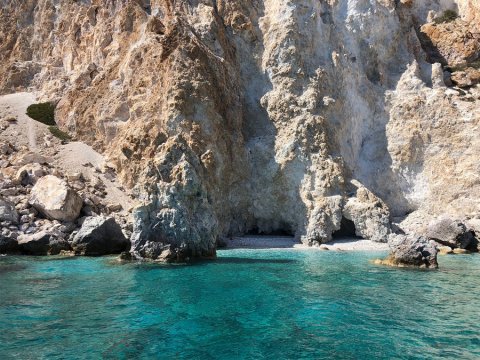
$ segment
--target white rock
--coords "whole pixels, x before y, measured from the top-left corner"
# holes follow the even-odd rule
[[[63,221],[74,221],[79,215],[83,202],[81,198],[74,190],[69,187],[65,181],[56,177],[51,175],[48,175],[38,180],[31,192],[29,202],[33,206],[40,212],[48,218]]]

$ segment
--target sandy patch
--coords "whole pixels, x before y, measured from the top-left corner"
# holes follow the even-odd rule
[[[352,238],[337,239],[329,243],[320,245],[321,246],[310,247],[299,242],[292,237],[284,236],[246,236],[242,237],[233,237],[227,241],[227,245],[225,249],[303,249],[315,250],[350,251],[389,251],[389,246],[385,243],[380,243],[369,240]]]

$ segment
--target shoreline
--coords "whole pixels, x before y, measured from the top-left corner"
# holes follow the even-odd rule
[[[224,251],[241,249],[250,250],[302,250],[325,251],[388,251],[389,247],[387,243],[381,243],[359,238],[341,238],[333,240],[327,243],[316,246],[310,246],[303,244],[292,237],[284,236],[244,236],[242,237],[233,237],[226,242],[226,247],[220,248],[217,250],[226,250]]]

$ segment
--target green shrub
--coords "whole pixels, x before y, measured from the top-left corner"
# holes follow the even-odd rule
[[[54,136],[63,141],[67,142],[71,140],[72,139],[70,135],[65,132],[64,132],[61,130],[56,126],[49,126],[49,130],[53,136]]]
[[[437,17],[434,21],[436,24],[445,23],[451,22],[458,18],[458,14],[453,10],[445,10],[441,16]]]
[[[42,123],[50,126],[54,126],[56,125],[54,117],[55,106],[51,102],[42,103],[34,104],[30,105],[27,109],[27,115],[31,118]]]

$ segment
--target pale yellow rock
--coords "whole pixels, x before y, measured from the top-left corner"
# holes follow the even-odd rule
[[[453,253],[454,251],[451,247],[447,246],[438,246],[439,255],[445,255]]]

